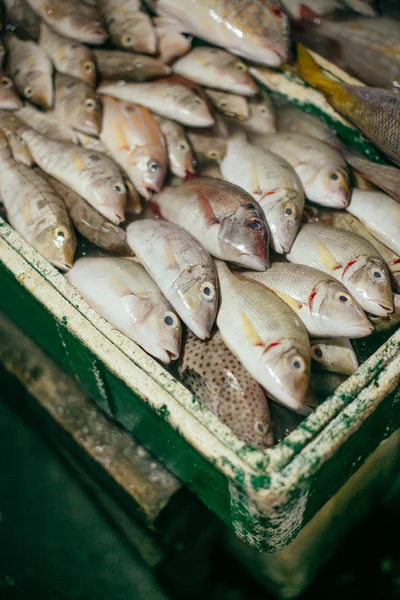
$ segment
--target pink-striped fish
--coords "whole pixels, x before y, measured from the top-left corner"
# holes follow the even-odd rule
[[[140,194],[149,200],[152,191],[161,191],[168,166],[168,158],[165,140],[159,125],[152,116],[149,110],[130,103],[105,96],[103,96],[103,123],[100,139],[107,148],[114,159],[126,172],[135,185]]]
[[[288,19],[279,0],[215,0],[211,2],[207,0],[147,0],[148,4],[156,11],[159,17],[156,21],[157,25],[161,24],[164,30],[178,31],[194,35],[214,44],[224,47],[233,53],[270,66],[279,66],[288,59],[289,29]]]

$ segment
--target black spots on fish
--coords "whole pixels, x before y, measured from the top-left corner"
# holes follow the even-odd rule
[[[90,155],[89,156],[89,160],[96,163],[97,162],[101,161],[103,157],[102,157],[97,154],[92,154]]]

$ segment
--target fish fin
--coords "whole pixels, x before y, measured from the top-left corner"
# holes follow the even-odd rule
[[[378,48],[378,50],[384,54],[392,57],[398,59],[400,58],[400,45],[394,45],[392,46],[383,46]]]
[[[199,203],[199,207],[205,219],[207,226],[210,226],[219,223],[218,219],[215,215],[212,207],[209,201],[205,192],[199,189],[198,193]]]
[[[306,82],[322,91],[325,95],[330,96],[336,94],[342,90],[342,86],[328,77],[322,70],[308,50],[302,44],[297,44],[297,65],[298,73]]]
[[[84,171],[87,167],[85,162],[82,156],[78,153],[74,152],[72,155],[74,167],[79,171]]]
[[[242,322],[246,338],[252,346],[262,345],[262,341],[253,326],[250,320],[246,314],[242,311],[240,311],[240,315]]]
[[[340,266],[333,255],[327,247],[319,240],[317,240],[317,253],[321,263],[330,273]]]
[[[165,245],[165,265],[166,269],[171,270],[175,270],[179,268],[174,252],[171,242],[168,240],[166,240]]]
[[[293,311],[297,312],[302,306],[302,304],[295,299],[289,295],[283,292],[275,290],[274,288],[268,288],[272,291],[282,300],[291,307]]]

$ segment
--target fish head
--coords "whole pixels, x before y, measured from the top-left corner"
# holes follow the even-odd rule
[[[134,80],[138,82],[150,81],[159,78],[164,77],[171,74],[171,67],[168,65],[163,63],[159,60],[143,55],[137,55],[133,66]]]
[[[132,295],[128,295],[123,299],[123,303],[129,315],[129,327],[132,331],[131,338],[135,340],[150,354],[165,364],[169,364],[172,360],[176,360],[180,354],[182,330],[180,320],[161,294],[157,293],[152,293],[141,298]]]
[[[343,284],[347,287],[351,294],[356,297],[362,308],[366,311],[374,315],[384,317],[393,312],[393,302],[390,278],[387,268],[383,260],[377,257],[369,257],[364,255],[360,255],[346,266],[342,279]]]
[[[16,110],[23,107],[23,103],[21,99],[20,99],[15,90],[11,79],[5,75],[0,73],[0,109],[9,110]]]
[[[95,87],[96,81],[96,68],[94,62],[85,58],[79,62],[80,79],[86,83],[91,87]]]
[[[246,98],[232,94],[228,94],[220,93],[217,98],[215,95],[213,101],[217,109],[225,115],[239,120],[246,120],[249,115],[248,111],[248,107],[247,103]]]
[[[284,189],[281,202],[272,202],[263,208],[267,220],[270,233],[270,245],[276,252],[281,254],[289,252],[290,249],[299,229],[302,217],[302,211],[304,203],[304,197],[302,192],[291,189]]]
[[[102,22],[99,18],[97,12],[91,7],[80,2],[80,11],[75,15],[70,15],[69,26],[70,24],[71,33],[68,37],[81,40],[81,41],[89,44],[98,45],[104,44],[108,37],[107,33]]]
[[[249,110],[249,118],[244,123],[245,128],[249,131],[259,134],[270,134],[276,132],[276,128],[274,111],[267,101],[262,100],[256,99],[251,99],[248,104]]]
[[[211,53],[211,61],[213,52],[215,53],[215,61],[212,63],[215,70],[215,74],[219,81],[224,82],[224,89],[229,89],[233,93],[241,95],[253,95],[257,93],[258,87],[249,72],[247,65],[237,57],[233,55],[227,55],[224,51],[222,54],[220,49],[215,48],[208,51]]]
[[[356,371],[359,365],[356,353],[349,342],[347,343],[341,343],[337,340],[316,340],[311,343],[311,354],[312,360],[322,368],[326,370],[351,376]]]
[[[92,190],[96,203],[96,207],[99,212],[113,223],[118,225],[125,220],[125,210],[127,190],[122,175],[118,172],[113,172],[104,177],[97,177],[92,183]]]
[[[26,82],[26,86],[21,90],[24,97],[31,102],[43,108],[47,109],[52,107],[54,98],[52,78],[47,71],[35,70],[31,70],[27,76]]]
[[[320,281],[313,289],[309,296],[309,308],[311,317],[315,320],[316,328],[321,330],[323,323],[327,323],[327,330],[331,331],[332,325],[338,324],[338,331],[337,335],[344,334],[350,338],[355,338],[364,337],[372,333],[373,327],[360,306],[343,285],[337,281]]]
[[[350,190],[349,173],[345,167],[327,166],[319,170],[311,186],[313,198],[309,195],[311,200],[315,197],[317,202],[324,206],[329,206],[335,208],[346,208],[350,200]]]
[[[196,265],[181,272],[174,282],[173,287],[177,293],[181,301],[182,307],[180,313],[182,319],[193,333],[200,339],[205,339],[209,337],[215,319],[218,306],[218,290],[217,279],[215,271],[200,265]]]
[[[24,140],[20,136],[11,134],[12,135],[7,135],[8,142],[10,146],[14,159],[18,162],[27,166],[32,167],[35,163],[31,154]]]
[[[309,366],[310,360],[309,349],[300,349],[296,347],[287,340],[281,340],[272,345],[270,344],[268,348],[263,347],[258,366],[261,378],[257,379],[261,382],[268,376],[268,391],[274,399],[296,412],[301,412],[304,408],[304,404],[309,382]]]
[[[149,190],[157,192],[160,192],[163,186],[167,169],[167,162],[164,158],[160,156],[158,152],[153,152],[148,159],[145,160],[143,165],[139,165],[143,174],[143,179],[145,187]]]
[[[218,236],[220,248],[229,261],[256,271],[262,271],[269,267],[269,237],[268,228],[261,207],[255,202],[249,202],[248,204],[240,206],[238,210],[227,218],[223,220]]]
[[[206,102],[195,93],[186,88],[177,100],[177,102],[182,112],[188,120],[188,123],[192,122],[195,127],[211,127],[214,123],[214,119],[208,107]]]
[[[35,237],[34,246],[53,266],[64,272],[69,270],[73,265],[77,241],[72,229],[59,224],[55,226],[48,227],[42,231]]]
[[[96,136],[100,134],[102,119],[101,107],[95,92],[87,86],[83,86],[78,92],[76,96],[72,97],[66,106],[66,110],[68,114],[68,122],[75,128],[87,134]]]
[[[174,142],[173,148],[169,147],[171,165],[171,169],[176,176],[183,179],[188,173],[195,174],[195,162],[191,148],[185,135],[177,138]]]

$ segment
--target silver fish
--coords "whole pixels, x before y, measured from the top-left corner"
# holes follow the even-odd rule
[[[101,128],[101,107],[97,97],[93,89],[84,82],[69,75],[60,73],[56,73],[55,80],[55,106],[52,115],[74,128],[90,135],[99,135]]]
[[[279,253],[288,252],[299,228],[304,207],[304,195],[301,183],[293,168],[285,160],[273,153],[259,148],[248,143],[243,132],[239,130],[229,138],[226,155],[221,162],[221,171],[225,180],[240,186],[254,198],[260,205],[264,213],[270,233],[270,243],[273,249]]]
[[[8,51],[8,59],[7,63],[10,74],[15,83],[19,93],[32,102],[44,108],[50,108],[53,104],[53,87],[52,78],[53,66],[50,60],[44,51],[34,42],[30,40],[25,41],[12,34],[8,33],[4,37],[5,44]]]
[[[244,62],[228,52],[219,48],[204,46],[200,46],[193,49],[187,54],[175,62],[172,67],[174,72],[204,86],[237,94],[244,96],[251,96],[257,93],[258,88],[248,71],[248,69]]]
[[[76,246],[76,240],[73,227],[63,202],[43,176],[26,166],[18,163],[13,159],[4,133],[0,129],[0,195],[7,212],[7,217],[10,223],[18,233],[52,264],[63,271],[72,268]]]
[[[164,63],[169,64],[173,62],[173,60],[187,53],[191,48],[191,44],[192,38],[184,35],[178,31],[168,27],[168,20],[156,18],[153,21],[155,26],[157,39],[157,45],[160,58]]]
[[[44,112],[38,110],[28,103],[26,103],[23,107],[16,111],[15,113],[18,118],[44,136],[54,140],[74,143],[78,143],[78,134],[69,126],[58,119],[52,116],[48,113]]]
[[[161,19],[164,29],[169,29],[176,32],[185,32],[217,45],[225,47],[229,51],[253,61],[276,67],[281,65],[288,57],[289,29],[288,20],[280,4],[274,0],[249,1],[245,0],[216,0],[210,5],[210,1],[198,0],[147,0],[148,4],[155,10]]]
[[[0,110],[0,127],[6,136],[13,157],[16,162],[32,167],[34,165],[34,161],[24,141],[20,137],[17,132],[18,128],[21,124],[21,121],[10,111],[6,111]]]
[[[252,376],[266,389],[273,399],[300,413],[305,410],[304,401],[308,383],[310,356],[310,346],[307,331],[295,312],[289,307],[275,294],[260,284],[231,273],[225,264],[217,260],[217,267],[220,286],[221,301],[217,319],[217,324],[223,340]]]
[[[342,284],[328,274],[317,269],[302,265],[280,262],[275,262],[264,273],[244,272],[245,276],[262,284],[270,289],[291,307],[302,321],[310,335],[335,337],[340,336],[351,338],[365,337],[371,333],[373,329],[369,321],[361,308]]]
[[[215,121],[215,126],[205,129],[196,128],[188,129],[187,130],[188,137],[195,153],[196,158],[201,164],[214,163],[218,163],[226,155],[228,133],[227,128],[223,120],[217,115]]]
[[[334,339],[316,339],[311,341],[311,357],[315,364],[325,370],[346,375],[352,375],[358,368],[359,364],[358,359],[349,339],[343,338],[336,338]]]
[[[96,70],[92,54],[88,47],[76,41],[61,35],[49,27],[46,23],[42,22],[40,26],[40,38],[39,45],[53,63],[56,70],[61,73],[67,74],[80,80],[92,87],[96,85]]]
[[[220,112],[226,116],[234,118],[241,121],[245,120],[249,118],[249,109],[246,97],[217,90],[205,89],[206,94],[214,107]]]
[[[239,124],[248,132],[259,134],[271,134],[276,133],[275,112],[271,101],[267,95],[263,94],[262,96],[248,99],[249,117]]]
[[[93,53],[98,73],[101,78],[107,80],[115,79],[136,82],[141,82],[167,76],[171,73],[171,68],[155,58],[149,56],[127,52],[112,50],[95,50]]]
[[[389,275],[385,262],[377,250],[363,238],[353,233],[318,223],[304,224],[298,234],[287,257],[292,262],[306,265],[323,270],[342,282],[363,309],[377,316],[385,316],[393,311],[393,305]]]
[[[229,183],[208,177],[198,177],[187,181],[177,188],[169,186],[152,198],[152,203],[156,213],[164,219],[181,226],[192,234],[212,256],[257,270],[264,270],[269,265],[268,248],[268,229],[261,209],[257,202],[240,188]]]
[[[295,170],[301,181],[307,198],[318,204],[335,208],[344,208],[348,205],[350,193],[349,182],[349,176],[345,161],[336,150],[312,137],[294,133],[281,133],[264,137],[255,135],[250,138],[252,142],[284,158]]]
[[[176,122],[160,117],[156,117],[166,141],[169,161],[169,166],[172,173],[178,177],[183,178],[189,173],[194,173],[194,166],[195,162],[191,147],[184,128]]]
[[[322,121],[316,117],[294,106],[285,106],[278,110],[277,115],[277,128],[279,132],[298,133],[313,137],[337,149],[339,148],[339,141],[334,132]]]
[[[44,172],[70,187],[113,223],[117,225],[124,220],[124,212],[126,197],[126,190],[121,172],[112,159],[99,153],[85,149],[77,145],[48,139],[24,124],[20,129],[20,135],[27,145],[36,163]]]
[[[138,258],[181,318],[195,335],[201,339],[209,337],[216,315],[218,304],[218,293],[217,276],[214,263],[209,254],[191,234],[175,224],[164,222],[158,219],[145,219],[131,223],[127,229],[127,236],[128,242]]]
[[[143,267],[132,260],[113,257],[88,257],[79,259],[66,277],[93,309],[106,319],[115,327],[153,356],[167,364],[179,357],[181,342],[181,328],[179,319]]]
[[[382,243],[398,255],[400,255],[400,204],[387,195],[382,192],[376,191],[369,191],[354,189],[352,192],[350,203],[347,209],[351,214],[358,218],[373,235]]]
[[[156,33],[150,17],[145,11],[141,10],[141,4],[140,0],[96,0],[102,15],[112,43],[118,47],[131,51],[148,54],[156,54],[157,42]]]
[[[262,387],[253,379],[227,347],[218,332],[214,333],[208,341],[201,341],[189,332],[183,347],[179,368],[180,378],[184,384],[202,404],[206,406],[239,437],[254,447],[260,449],[270,447],[273,443],[270,414],[266,397]]]
[[[143,83],[131,83],[124,81],[102,83],[98,89],[99,93],[107,95],[146,107],[154,113],[191,127],[208,127],[214,124],[214,120],[204,100],[186,86],[179,83],[172,83],[166,78],[151,82]]]
[[[49,25],[60,34],[84,43],[93,44],[103,44],[107,38],[101,19],[95,7],[87,5],[86,3],[79,0],[70,0],[66,1],[54,0],[26,0],[31,8]]]

